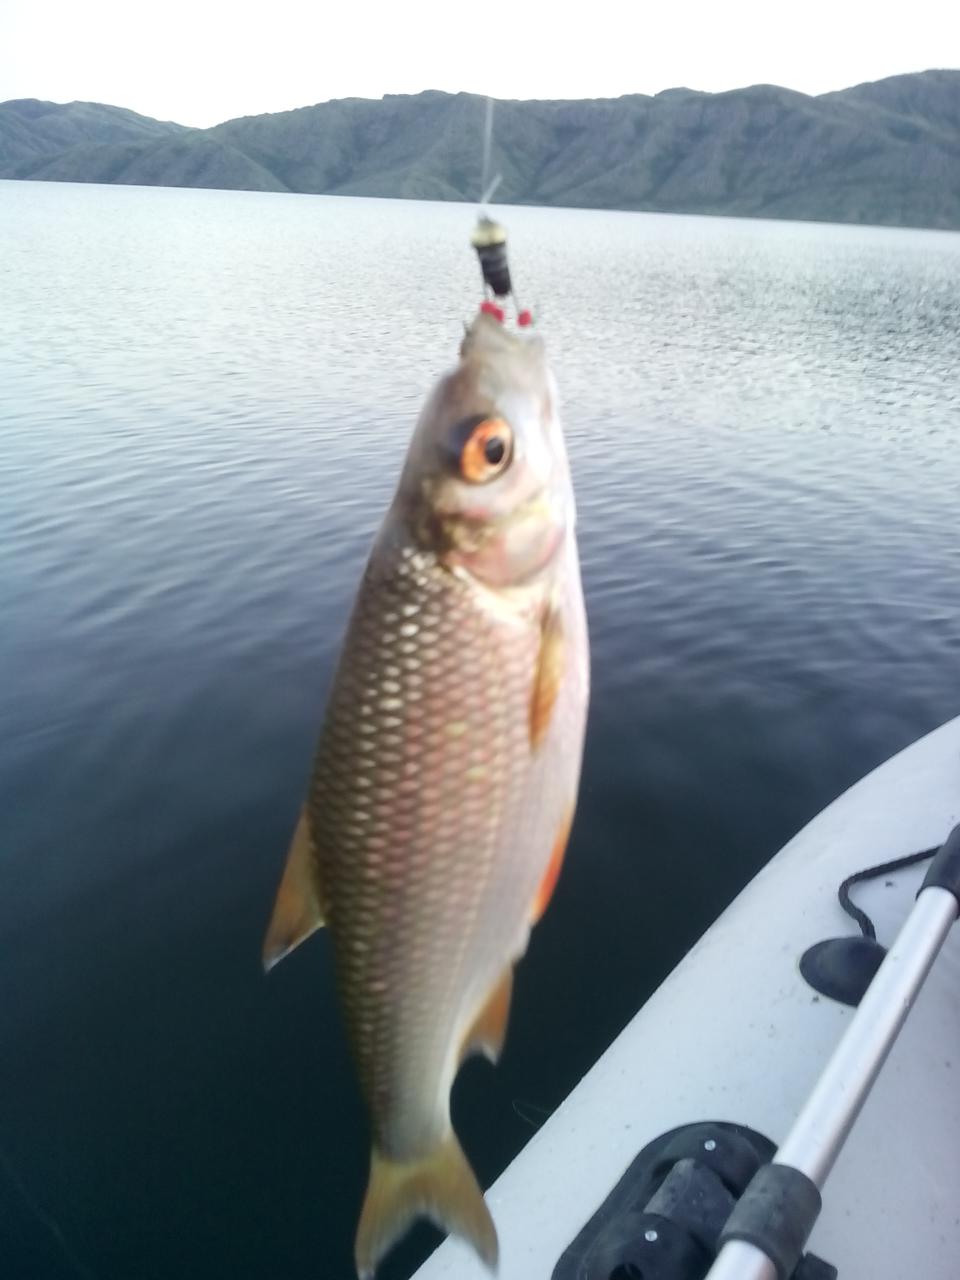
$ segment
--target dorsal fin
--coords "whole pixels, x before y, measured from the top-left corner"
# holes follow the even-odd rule
[[[319,886],[315,852],[310,831],[308,814],[305,807],[301,812],[291,843],[277,895],[273,912],[264,943],[262,956],[264,968],[267,972],[315,931],[323,925],[323,918],[319,902]]]

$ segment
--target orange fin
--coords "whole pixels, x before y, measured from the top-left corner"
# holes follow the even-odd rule
[[[493,1271],[499,1258],[497,1234],[482,1192],[453,1132],[425,1158],[409,1162],[395,1162],[373,1148],[369,1183],[360,1219],[355,1246],[355,1263],[360,1280],[371,1280],[381,1258],[420,1216],[427,1216],[441,1229],[461,1237],[472,1245],[483,1262]]]
[[[535,925],[542,917],[548,906],[559,878],[572,825],[573,815],[572,810],[561,825],[554,842],[547,868],[534,900],[531,912],[531,925]]]
[[[511,965],[495,986],[465,1038],[461,1055],[461,1061],[475,1053],[480,1053],[493,1063],[498,1061],[505,1038],[512,994],[513,970]]]
[[[307,813],[305,807],[301,812],[294,834],[279,887],[273,912],[264,943],[262,956],[264,968],[267,972],[321,926],[323,919],[319,903],[316,862]]]
[[[543,742],[550,723],[566,665],[566,646],[562,616],[556,607],[550,606],[542,621],[540,645],[530,705],[530,741],[533,749],[537,749]]]

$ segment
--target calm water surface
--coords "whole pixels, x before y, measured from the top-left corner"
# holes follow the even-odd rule
[[[477,296],[468,207],[241,193],[0,183],[0,590],[0,1251],[6,1276],[111,1280],[346,1280],[367,1159],[365,1129],[332,1002],[328,944],[321,935],[266,981],[258,954],[351,597],[423,395],[453,354]],[[794,831],[860,774],[959,710],[960,234],[521,208],[507,212],[517,282],[542,319],[564,396],[594,650],[594,692],[580,810],[562,884],[519,972],[509,1048],[498,1071],[471,1063],[455,1089],[455,1120],[483,1181],[498,1173],[721,908]],[[425,1228],[383,1273],[401,1277],[436,1237]]]

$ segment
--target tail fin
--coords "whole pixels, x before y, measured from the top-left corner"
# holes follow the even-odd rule
[[[480,1188],[453,1132],[428,1156],[416,1162],[400,1163],[388,1159],[373,1147],[370,1178],[357,1232],[355,1258],[360,1280],[371,1280],[381,1258],[419,1216],[427,1216],[441,1228],[468,1241],[488,1267],[495,1270],[498,1259],[498,1241],[493,1221]]]

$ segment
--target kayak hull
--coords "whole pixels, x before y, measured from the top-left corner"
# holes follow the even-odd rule
[[[960,717],[890,759],[818,815],[762,870],[679,964],[487,1194],[500,1237],[502,1280],[547,1280],[563,1250],[600,1205],[640,1149],[666,1130],[699,1121],[720,1120],[749,1126],[779,1144],[787,1132],[853,1015],[853,1009],[815,993],[800,976],[802,952],[821,939],[857,933],[836,899],[841,880],[858,870],[941,843],[960,820]],[[808,1246],[846,1276],[923,1276],[925,1280],[956,1280],[960,1265],[960,928],[955,925],[824,1188],[823,1209]],[[889,945],[913,904],[928,863],[859,885],[855,898],[874,920],[880,942]],[[457,1240],[447,1240],[418,1273],[419,1280],[469,1279],[487,1274],[472,1253]]]

